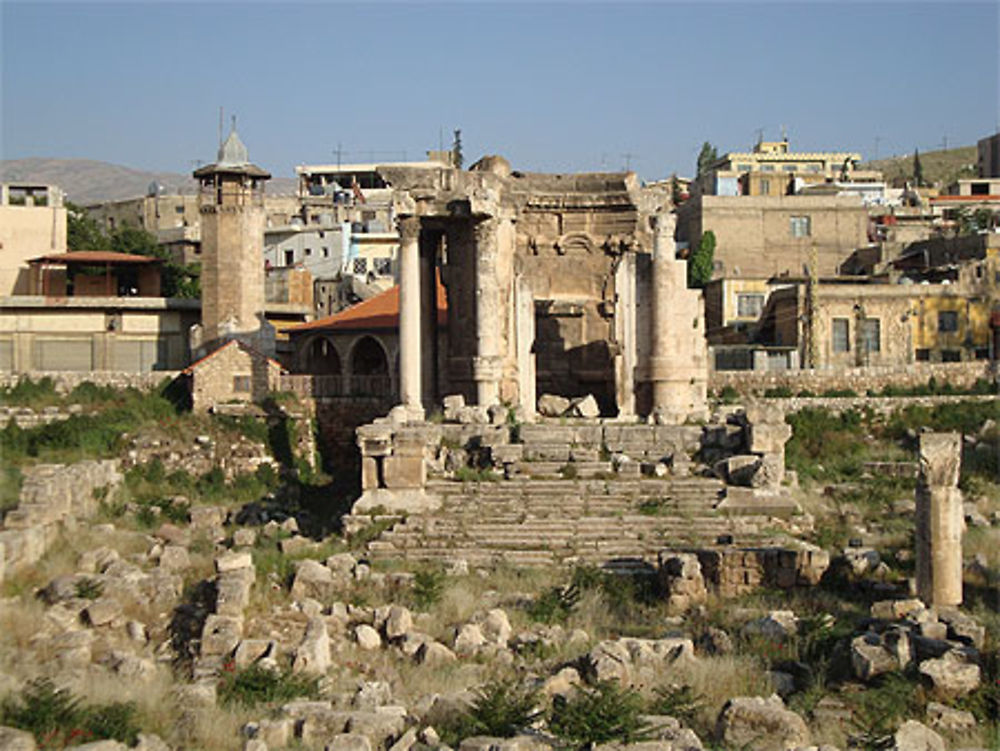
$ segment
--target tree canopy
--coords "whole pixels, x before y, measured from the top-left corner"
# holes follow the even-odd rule
[[[688,287],[703,288],[712,277],[714,265],[714,252],[716,245],[716,238],[712,230],[707,230],[702,235],[698,246],[690,254],[688,260]]]
[[[697,159],[696,175],[699,176],[707,172],[708,169],[718,158],[716,147],[706,140],[702,146]]]
[[[67,201],[67,246],[69,251],[88,250],[111,250],[116,252],[153,257],[162,260],[162,289],[164,297],[200,298],[200,266],[196,264],[184,264],[176,262],[169,251],[158,244],[155,236],[143,229],[126,225],[105,233],[96,220],[88,216],[82,208]]]

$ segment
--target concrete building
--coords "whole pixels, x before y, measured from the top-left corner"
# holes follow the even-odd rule
[[[60,254],[66,251],[66,231],[67,221],[62,192],[54,186],[19,183],[2,183],[0,187],[0,296],[30,294],[30,259],[49,254]]]
[[[731,196],[776,196],[796,193],[805,185],[836,180],[859,182],[881,182],[881,173],[857,170],[862,156],[855,152],[791,152],[787,138],[777,142],[758,142],[751,152],[728,152],[715,161],[695,182],[694,192],[706,195]]]
[[[241,341],[233,339],[181,371],[192,398],[192,408],[197,411],[209,411],[222,404],[247,403],[261,400],[278,388],[279,377],[283,371],[281,364]]]
[[[979,178],[1000,178],[1000,132],[979,140],[977,144],[977,174]]]
[[[859,196],[818,196],[796,195],[773,197],[701,195],[692,197],[678,208],[677,240],[682,246],[697,247],[704,232],[711,230],[716,238],[714,278],[748,278],[765,279],[782,274],[801,275],[811,263],[814,253],[818,264],[818,274],[836,275],[843,261],[858,248],[869,245],[869,214]]]

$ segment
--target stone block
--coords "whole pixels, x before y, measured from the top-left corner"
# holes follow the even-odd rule
[[[120,616],[122,612],[121,604],[115,599],[110,597],[102,597],[92,602],[85,610],[84,614],[87,621],[91,626],[97,627],[110,624],[113,620]]]
[[[792,427],[781,420],[780,422],[754,423],[749,426],[748,435],[750,453],[776,453],[784,455],[784,448],[792,433]]]
[[[373,489],[379,487],[378,468],[378,460],[371,456],[363,456],[361,460],[362,478],[361,476],[362,490]]]
[[[242,618],[212,614],[207,617],[204,625],[201,640],[201,656],[226,656],[233,652],[237,647],[242,638],[243,625]]]
[[[241,552],[228,552],[215,559],[215,568],[218,573],[223,573],[243,569],[252,569],[253,565],[252,556],[250,552],[245,551]]]
[[[419,489],[424,487],[426,483],[426,468],[422,456],[394,456],[384,458],[384,475],[385,487],[389,489]]]
[[[564,414],[569,408],[571,404],[570,400],[561,396],[550,394],[544,394],[539,397],[537,407],[539,414],[544,417],[558,417]]]

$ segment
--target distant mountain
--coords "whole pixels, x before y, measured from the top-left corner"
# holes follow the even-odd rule
[[[178,173],[145,171],[100,161],[81,159],[28,158],[0,161],[0,182],[32,182],[57,185],[66,193],[69,200],[82,205],[145,196],[152,181],[160,183],[168,192],[195,193],[197,186],[192,176]],[[295,193],[296,181],[290,178],[275,178],[267,183],[267,193],[272,194]]]
[[[977,146],[963,146],[946,150],[919,152],[921,166],[925,181],[929,184],[945,187],[959,178],[976,176]],[[862,169],[871,169],[880,170],[889,183],[912,179],[913,173],[913,153],[903,155],[869,162],[862,165]]]

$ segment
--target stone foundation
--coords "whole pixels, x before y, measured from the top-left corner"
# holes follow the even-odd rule
[[[700,574],[707,588],[722,597],[734,597],[752,592],[762,587],[788,589],[799,586],[816,586],[830,565],[830,554],[817,547],[803,544],[797,548],[724,548],[689,550],[679,552],[665,551],[660,555],[660,574],[667,579],[668,591],[676,589],[672,584],[673,572],[679,569],[673,561],[679,557],[694,555],[700,567]]]

